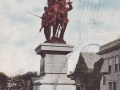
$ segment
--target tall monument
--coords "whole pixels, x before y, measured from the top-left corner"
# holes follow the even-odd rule
[[[47,1],[48,5],[49,6],[45,6],[44,9],[45,12],[43,14],[41,18],[42,20],[42,22],[40,30],[44,29],[44,33],[45,35],[46,41],[38,46],[35,50],[38,55],[41,55],[40,66],[40,76],[39,80],[35,81],[34,84],[35,85],[37,85],[38,89],[36,90],[75,90],[74,81],[67,77],[68,67],[68,62],[66,56],[68,54],[73,51],[73,46],[71,45],[66,44],[66,43],[64,40],[64,33],[66,29],[67,25],[69,21],[67,17],[68,10],[69,11],[73,9],[72,4],[72,2],[66,2],[66,0],[49,0]],[[51,29],[53,29],[53,35],[51,38]],[[66,7],[67,4],[70,7]],[[54,28],[51,28],[52,27]]]
[[[69,21],[68,16],[67,18],[68,12],[69,11],[73,9],[72,4],[72,2],[68,1],[70,2],[66,2],[66,0],[48,0],[48,6],[45,6],[44,9],[45,12],[43,14],[41,18],[42,20],[40,32],[41,32],[42,28],[44,29],[44,33],[46,38],[46,42],[51,43],[65,43],[64,39],[62,38],[64,38],[64,34],[68,23]],[[53,36],[51,37],[50,38],[51,34],[51,27],[53,27]],[[67,4],[69,7],[66,7]]]

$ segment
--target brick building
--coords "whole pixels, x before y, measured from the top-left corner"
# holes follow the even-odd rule
[[[99,57],[104,59],[104,61],[101,71],[102,72],[104,73],[101,79],[100,84],[100,90],[120,90],[120,39],[116,39],[118,40],[115,40],[104,45],[100,47],[100,51],[97,53],[101,56]]]

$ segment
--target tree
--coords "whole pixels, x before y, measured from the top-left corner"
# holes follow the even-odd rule
[[[104,60],[102,57],[101,59],[99,59],[96,63],[95,61],[93,70],[90,71],[92,72],[88,72],[87,80],[89,84],[87,88],[90,88],[85,90],[100,90],[100,80],[103,73],[102,74],[101,70]]]
[[[87,73],[86,74],[86,79],[85,77],[86,81],[85,79],[86,83],[85,86],[86,84],[86,90],[100,90],[100,81],[102,74],[100,71],[101,71],[101,68],[103,64],[104,60],[101,58],[102,59],[98,59],[100,60],[94,63],[94,68],[92,69],[88,69]]]
[[[22,78],[25,80],[30,80],[32,76],[33,77],[36,77],[37,76],[37,72],[28,72],[24,74],[23,73]]]
[[[12,82],[10,83],[14,86],[11,86],[15,89],[27,90],[27,82],[31,80],[31,77],[36,77],[37,76],[37,72],[28,72],[22,75],[17,75],[12,78]]]
[[[25,87],[26,85],[25,90],[27,90],[27,84],[31,79],[31,77],[37,77],[37,72],[28,72],[24,74],[23,73],[22,78],[23,78],[25,82]],[[30,86],[30,88],[31,88],[31,87]]]
[[[94,77],[93,88],[93,90],[100,90],[100,81],[102,74],[100,71],[101,71],[101,68],[103,64],[104,60],[102,57],[101,59],[98,60],[100,61],[95,62],[94,67],[93,73]]]
[[[5,90],[6,85],[7,87],[7,82],[8,76],[2,72],[0,72],[0,83],[3,88],[3,90]]]
[[[80,89],[83,90],[84,86],[86,82],[86,75],[88,70],[87,63],[86,65],[83,55],[82,57],[82,53],[80,53],[80,54],[77,65],[76,64],[75,72],[75,76],[78,77],[79,77],[80,83],[81,84]]]
[[[85,76],[85,89],[88,90],[94,90],[92,89],[91,88],[94,76],[93,73],[93,69],[89,68],[88,69]]]

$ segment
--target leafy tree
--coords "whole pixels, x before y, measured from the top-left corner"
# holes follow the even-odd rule
[[[25,82],[25,86],[27,86],[28,79],[29,80],[31,80],[31,77],[36,77],[37,76],[37,72],[28,72],[24,74],[23,73],[22,78],[23,78]],[[26,87],[25,87],[25,90],[28,88]]]
[[[94,76],[93,73],[93,69],[89,68],[88,69],[85,76],[85,89],[88,90],[93,90],[91,88]]]
[[[95,62],[94,67],[93,73],[94,77],[93,85],[92,85],[94,90],[100,90],[100,81],[102,74],[100,71],[101,71],[101,67],[102,67],[104,61],[102,57],[101,59],[98,60],[100,61]]]
[[[17,84],[13,86],[14,88],[23,90],[27,90],[27,81],[32,79],[30,78],[33,77],[37,76],[37,72],[28,72],[22,75],[18,75],[14,76],[13,80],[12,78],[12,83],[15,84]]]
[[[5,85],[6,87],[7,83],[8,76],[2,72],[0,72],[0,84],[3,86],[3,90],[5,90]]]
[[[104,60],[102,58],[98,61],[94,63],[94,68],[92,69],[88,68],[85,62],[84,58],[80,52],[80,54],[79,59],[77,64],[75,70],[74,74],[71,74],[75,76],[75,77],[79,77],[81,85],[80,88],[80,90],[84,90],[82,89],[87,90],[100,90],[100,81],[102,74],[100,71],[101,71],[101,68],[103,64]]]
[[[28,72],[24,74],[23,73],[22,78],[25,80],[30,80],[32,76],[33,77],[36,77],[37,76],[37,72]]]
[[[94,69],[88,69],[88,71],[86,73],[86,79],[85,77],[86,81],[85,79],[86,83],[85,81],[86,89],[87,90],[100,90],[100,81],[102,74],[100,71],[101,71],[101,68],[103,64],[104,60],[102,58],[100,59],[98,60],[100,61],[95,62],[94,67]]]
[[[82,57],[82,53],[80,53],[79,59],[75,69],[75,76],[78,77],[79,77],[81,85],[81,87],[80,85],[81,90],[83,90],[84,86],[86,82],[86,75],[88,70],[87,63],[86,65],[83,55]]]

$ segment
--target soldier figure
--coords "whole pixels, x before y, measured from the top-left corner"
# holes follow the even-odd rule
[[[42,26],[40,30],[40,32],[43,27],[44,29],[44,33],[47,41],[52,42],[64,43],[65,41],[63,40],[64,34],[67,24],[69,21],[67,17],[68,10],[69,11],[73,9],[72,4],[73,3],[69,1],[68,3],[67,1],[67,3],[69,6],[70,7],[66,7],[66,5],[66,0],[48,0],[48,7],[44,7],[44,10],[45,12],[41,18],[42,18]],[[54,37],[50,38],[51,30],[51,26],[53,26],[53,36]],[[60,29],[61,28],[60,36],[58,36],[58,33]]]
[[[44,7],[44,9],[45,13],[43,14],[41,18],[42,18],[42,28],[41,26],[40,33],[43,27],[44,29],[44,33],[47,41],[50,41],[51,27],[52,26],[54,22],[53,19],[54,15],[51,13],[49,11],[48,7]]]
[[[67,3],[69,6],[69,8],[66,7],[66,3],[65,0],[64,0],[60,1],[59,5],[60,3],[60,8],[59,12],[58,19],[60,22],[62,29],[60,35],[60,39],[64,40],[63,39],[64,34],[67,24],[69,21],[67,17],[67,12],[73,9],[73,8],[71,4],[73,3],[71,2],[67,2]]]
[[[56,2],[50,7],[49,11],[53,13],[54,15],[54,22],[55,22],[53,26],[53,38],[57,37],[56,36],[56,32],[58,24],[56,18],[57,20],[57,17],[59,9],[59,5],[58,1],[54,1]]]

